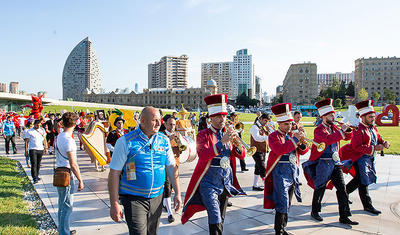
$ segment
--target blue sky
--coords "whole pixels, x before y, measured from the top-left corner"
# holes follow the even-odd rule
[[[147,87],[147,65],[158,60],[165,55],[178,55],[187,54],[189,58],[189,86],[200,87],[201,62],[231,61],[237,49],[248,48],[255,65],[255,74],[263,78],[263,89],[270,94],[275,92],[275,87],[282,83],[290,64],[308,61],[317,63],[318,73],[339,72],[350,72],[354,70],[354,60],[361,57],[400,56],[399,49],[400,1],[370,1],[366,0],[342,1],[288,1],[268,0],[226,1],[222,0],[106,1],[27,1],[1,1],[0,6],[0,82],[20,81],[20,89],[30,92],[46,90],[50,98],[62,98],[62,73],[65,60],[74,46],[87,36],[91,38],[101,66],[102,85],[107,91],[128,87],[133,89],[136,81],[141,89]]]

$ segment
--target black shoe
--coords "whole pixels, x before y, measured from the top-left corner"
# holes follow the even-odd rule
[[[381,211],[377,210],[372,206],[368,208],[364,208],[364,211],[370,212],[371,213],[377,215],[381,214]]]
[[[286,235],[293,235],[293,234],[284,230],[283,229],[283,233],[281,234]]]
[[[36,179],[37,181],[41,180],[41,178],[37,177]]]
[[[228,201],[227,206],[230,207],[233,205],[232,203]]]
[[[323,219],[319,214],[318,212],[311,212],[311,217],[318,221],[323,221]]]
[[[249,169],[245,169],[247,168],[240,170],[244,172],[245,171],[249,171]]]
[[[262,191],[265,189],[261,187],[256,186],[258,187],[253,186],[252,190],[253,188],[253,191]]]
[[[17,151],[14,151],[13,154],[17,154]]]
[[[39,182],[37,181],[39,180],[35,179],[33,180],[33,184],[35,184]]]
[[[348,203],[351,204],[353,204],[353,202],[349,199],[348,198]]]
[[[358,225],[359,223],[355,221],[350,220],[348,217],[344,217],[346,218],[339,218],[339,222],[344,224],[353,225]]]
[[[70,235],[76,234],[76,230],[71,230],[70,233]]]
[[[173,216],[174,215],[169,215],[168,218],[169,223],[173,223],[175,220]]]

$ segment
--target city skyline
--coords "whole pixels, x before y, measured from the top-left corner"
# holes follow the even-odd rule
[[[56,3],[51,1],[33,2],[27,1],[3,3],[0,12],[0,19],[4,22],[3,36],[0,40],[0,50],[3,55],[0,59],[2,69],[1,82],[19,81],[21,91],[35,92],[45,90],[51,98],[62,98],[62,72],[65,61],[71,50],[83,38],[90,36],[95,46],[102,74],[102,87],[108,91],[128,87],[132,90],[136,81],[141,89],[147,87],[147,65],[166,55],[188,55],[188,87],[201,87],[201,63],[212,61],[224,61],[232,56],[232,52],[244,48],[252,52],[255,74],[262,78],[262,90],[274,95],[276,86],[282,83],[291,64],[301,63],[307,61],[318,63],[318,73],[334,73],[340,71],[353,71],[355,60],[365,57],[392,57],[400,54],[397,42],[400,33],[395,30],[400,18],[397,12],[400,3],[396,1],[383,1],[378,3],[374,1],[337,1],[328,3],[319,1],[285,2],[254,1],[250,4],[238,1],[181,0],[166,3],[162,1],[140,2],[117,1],[110,4],[106,1],[99,1],[95,3],[73,1]]]

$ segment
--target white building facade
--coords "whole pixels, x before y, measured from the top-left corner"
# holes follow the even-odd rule
[[[63,99],[65,100],[70,99],[78,101],[82,101],[82,93],[87,90],[97,93],[100,92],[101,86],[101,79],[100,68],[97,57],[96,53],[89,38],[87,37],[77,44],[68,57],[65,64],[62,77],[63,89]]]

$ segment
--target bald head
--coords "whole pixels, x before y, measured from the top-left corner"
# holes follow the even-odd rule
[[[140,117],[140,127],[144,133],[145,134],[150,138],[153,135],[159,131],[161,124],[161,117],[158,109],[155,108],[151,106],[148,106],[143,109],[141,114]]]

